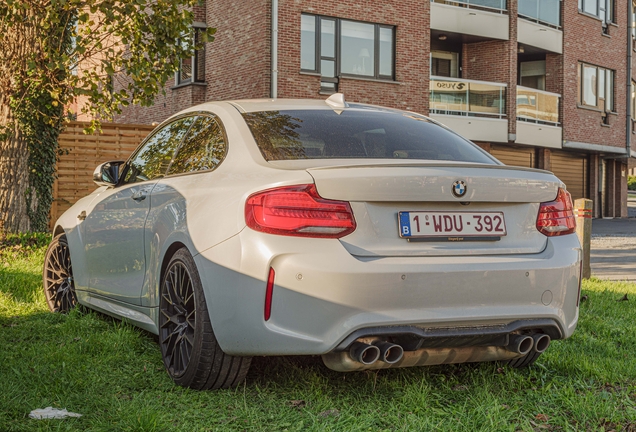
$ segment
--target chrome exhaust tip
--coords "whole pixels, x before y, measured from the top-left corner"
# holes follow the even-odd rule
[[[351,347],[349,353],[352,359],[356,361],[365,365],[370,365],[374,363],[379,359],[381,354],[380,350],[377,346],[371,345],[366,344],[361,342],[355,342]]]
[[[388,364],[394,364],[400,361],[403,357],[404,352],[402,347],[399,345],[387,342],[381,341],[377,341],[379,342],[374,342],[374,346],[378,347],[380,351],[380,360]]]
[[[551,342],[551,339],[549,335],[545,334],[534,334],[532,337],[534,342],[533,349],[535,352],[540,353],[544,352],[549,346]]]
[[[526,335],[511,335],[509,343],[506,347],[507,350],[517,353],[521,355],[525,355],[529,353],[533,349],[534,345],[534,341],[533,337]]]

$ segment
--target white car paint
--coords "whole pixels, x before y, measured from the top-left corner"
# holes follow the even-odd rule
[[[563,338],[569,337],[577,325],[581,251],[576,236],[544,237],[535,227],[539,203],[553,200],[563,183],[546,171],[491,165],[438,161],[333,159],[266,162],[240,112],[286,109],[333,110],[323,101],[264,100],[206,103],[178,114],[213,112],[224,125],[229,147],[225,160],[213,171],[172,176],[122,187],[100,188],[74,205],[57,221],[55,231],[67,233],[79,303],[128,320],[157,334],[160,272],[175,245],[185,246],[193,255],[204,286],[210,318],[221,349],[231,355],[260,355],[323,354],[331,352],[354,331],[371,327],[404,325],[426,328],[497,326],[520,320],[553,320]],[[245,227],[245,199],[255,192],[282,186],[315,183],[322,198],[350,201],[358,229],[342,239],[301,238],[267,234]],[[396,212],[418,210],[461,211],[504,211],[509,235],[498,242],[410,243],[398,236]],[[270,267],[276,271],[271,321],[263,320],[265,287]],[[451,196],[450,187],[457,178],[466,179],[470,191],[462,202]],[[138,204],[129,197],[142,188],[148,197]],[[103,236],[100,228],[110,216],[111,236]],[[77,217],[84,211],[88,215],[84,221]],[[90,255],[101,248],[102,256]],[[552,300],[546,304],[548,290]]]

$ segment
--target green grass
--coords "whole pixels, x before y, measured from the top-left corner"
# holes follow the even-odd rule
[[[531,370],[512,370],[493,363],[454,365],[344,374],[328,371],[317,358],[255,358],[245,384],[234,390],[197,392],[175,386],[164,371],[159,349],[152,335],[97,313],[75,311],[67,316],[48,313],[41,287],[41,267],[46,239],[12,238],[5,242],[0,255],[0,431],[65,430],[116,431],[201,431],[205,430],[322,431],[426,431],[430,430],[467,431],[568,430],[585,431],[636,430],[636,285],[586,280],[583,291],[588,297],[582,304],[579,327],[573,338],[555,342]],[[83,418],[39,421],[27,418],[31,410],[51,406],[83,414]],[[618,302],[626,292],[634,300]]]

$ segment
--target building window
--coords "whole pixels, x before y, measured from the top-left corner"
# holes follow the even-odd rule
[[[318,73],[322,74],[321,87],[323,91],[337,92],[338,76],[345,76],[392,80],[394,79],[395,50],[395,27],[306,14],[301,14],[301,71]]]
[[[614,2],[616,0],[579,0],[579,11],[588,14],[593,15],[597,17],[606,23],[615,23]]]
[[[636,0],[633,0],[632,3],[632,38],[635,39],[636,39]]]
[[[519,62],[519,85],[526,87],[545,91],[546,71],[546,60],[538,60],[534,61]]]
[[[451,77],[455,78],[459,76],[459,53],[453,52],[435,51],[431,51],[431,76]]]
[[[176,80],[176,85],[194,82],[205,82],[205,47],[202,47],[195,51],[193,56],[180,59]],[[191,36],[195,46],[199,45],[201,34],[206,29],[198,27],[194,27]]]
[[[631,85],[631,117],[633,121],[636,121],[636,82],[632,80]]]
[[[584,106],[596,108],[606,112],[614,112],[614,71],[596,66],[580,63],[579,68],[580,94],[579,103]]]

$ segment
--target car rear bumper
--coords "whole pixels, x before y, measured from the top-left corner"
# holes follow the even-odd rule
[[[543,253],[528,255],[486,256],[357,258],[348,253],[338,240],[306,239],[268,235],[245,229],[238,235],[196,256],[195,260],[202,278],[211,321],[219,344],[226,353],[236,355],[316,355],[331,352],[356,331],[372,327],[411,326],[424,329],[489,327],[506,325],[521,320],[549,320],[559,326],[561,338],[568,338],[577,325],[581,251],[576,235],[550,238]],[[265,289],[270,267],[275,271],[271,319],[264,321]]]

